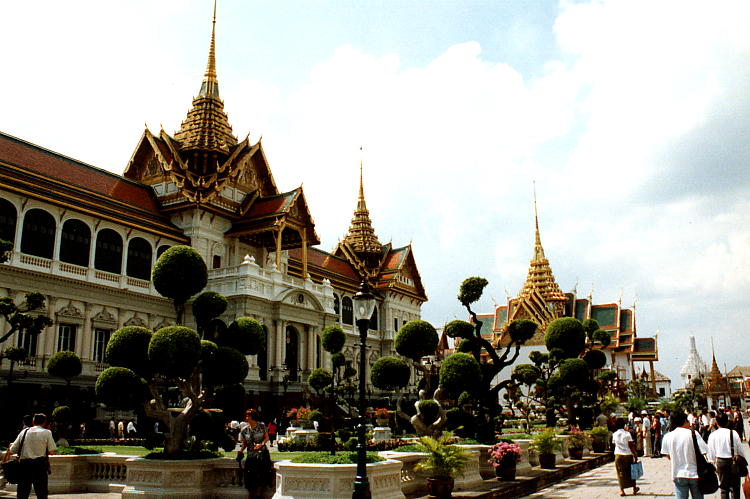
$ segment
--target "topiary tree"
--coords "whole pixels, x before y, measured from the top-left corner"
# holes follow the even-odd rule
[[[185,304],[189,298],[200,292],[206,286],[208,273],[206,264],[200,254],[191,247],[183,245],[169,247],[157,260],[152,270],[152,281],[156,290],[162,295],[172,300],[175,308],[177,323],[182,324]]]
[[[69,397],[70,385],[73,378],[79,376],[82,371],[82,363],[80,358],[73,351],[61,351],[52,355],[49,359],[47,365],[47,370],[48,374],[55,377],[59,377],[64,379],[66,383],[66,391]]]
[[[10,363],[7,381],[10,386],[13,380],[13,375],[14,367],[15,363],[25,361],[27,357],[27,353],[22,347],[12,346],[5,349],[5,350],[0,357],[0,359],[4,358],[8,359]]]
[[[202,339],[215,340],[219,332],[214,328],[209,327],[213,319],[224,313],[228,305],[228,299],[219,293],[211,291],[207,291],[198,295],[192,302],[192,310],[193,316],[196,322],[197,330]]]
[[[249,367],[245,354],[232,347],[201,339],[195,330],[182,326],[169,326],[152,333],[144,328],[125,327],[114,332],[106,351],[106,361],[113,366],[101,373],[96,382],[95,389],[98,399],[112,409],[133,409],[141,405],[147,416],[157,419],[166,426],[165,441],[165,454],[175,455],[182,449],[186,439],[188,426],[194,417],[202,412],[209,402],[215,399],[220,405],[230,407],[236,413],[244,398],[244,389],[241,385],[247,375]],[[175,386],[186,403],[177,411],[171,410],[165,396],[164,387]],[[252,334],[249,330],[238,328],[246,334]],[[200,377],[204,378],[202,384],[195,382]],[[249,340],[240,338],[242,344],[247,344]]]
[[[6,324],[10,324],[10,329],[0,337],[0,345],[15,333],[37,336],[47,327],[52,325],[52,321],[47,316],[43,315],[31,314],[30,312],[38,311],[45,307],[45,297],[40,293],[36,292],[26,293],[24,302],[20,305],[16,305],[15,301],[10,296],[0,297],[0,314],[4,317]]]
[[[117,409],[133,409],[141,404],[147,415],[164,423],[166,427],[164,452],[172,457],[183,448],[191,420],[213,401],[230,409],[237,416],[244,404],[245,391],[241,384],[247,376],[249,368],[246,355],[254,355],[266,345],[265,329],[255,320],[247,317],[238,317],[228,327],[216,317],[225,311],[226,298],[216,293],[205,293],[196,298],[193,313],[201,328],[213,324],[219,326],[211,330],[213,342],[202,338],[197,331],[180,325],[166,327],[154,332],[145,328],[127,327],[117,330],[112,336],[106,350],[106,361],[112,366],[99,375],[95,387],[97,398],[108,406]],[[206,283],[207,273],[205,264],[198,253],[186,246],[175,246],[164,252],[155,265],[153,273],[154,285],[161,294],[173,300],[180,323],[185,301],[202,290]],[[184,405],[177,410],[169,407],[166,396],[171,387],[178,389]]]
[[[531,422],[532,402],[536,403],[540,403],[539,399],[535,396],[535,387],[542,376],[541,369],[533,364],[520,364],[514,367],[511,378],[515,383],[507,388],[506,393],[506,398],[513,403],[513,406],[521,412],[525,419],[526,423],[526,430],[529,431],[531,427]]]
[[[482,322],[471,308],[472,304],[480,299],[488,281],[480,277],[469,277],[461,283],[457,298],[471,316],[471,323],[464,321],[454,321],[446,325],[446,335],[463,339],[459,347],[460,352],[471,354],[478,363],[483,354],[487,357],[482,361],[482,375],[478,381],[477,399],[480,424],[477,429],[477,437],[480,441],[495,442],[494,423],[498,414],[500,391],[514,385],[514,381],[510,379],[499,381],[498,375],[504,368],[513,364],[520,354],[521,346],[534,336],[538,327],[535,322],[525,319],[515,320],[509,324],[507,331],[507,342],[496,346],[481,335]]]

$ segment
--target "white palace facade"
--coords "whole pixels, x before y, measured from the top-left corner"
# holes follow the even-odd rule
[[[104,350],[112,332],[125,325],[142,325],[154,330],[175,322],[173,305],[156,292],[150,279],[152,265],[167,247],[188,243],[202,255],[210,269],[207,290],[221,292],[230,302],[223,319],[228,322],[241,315],[257,318],[268,331],[267,350],[249,358],[251,369],[245,384],[249,392],[263,395],[303,393],[307,374],[316,367],[330,367],[330,359],[321,348],[320,335],[325,326],[339,324],[347,334],[346,357],[356,361],[358,336],[353,319],[352,297],[363,279],[374,288],[378,302],[368,334],[368,362],[392,353],[395,333],[405,322],[419,318],[421,306],[427,299],[410,245],[397,248],[379,242],[369,218],[361,178],[356,209],[347,234],[331,253],[322,250],[302,187],[286,192],[279,191],[260,142],[240,141],[233,135],[219,92],[215,59],[215,38],[212,32],[208,63],[200,91],[181,126],[175,133],[144,131],[122,177],[0,132],[0,238],[14,242],[10,260],[0,266],[0,296],[11,296],[20,304],[26,292],[39,291],[47,298],[44,311],[54,324],[35,337],[13,335],[0,348],[17,345],[26,349],[29,359],[17,367],[15,385],[45,385],[64,383],[46,376],[45,362],[55,351],[72,350],[83,359],[84,371],[73,383],[88,388],[105,365]],[[0,362],[0,376],[7,375],[9,360]],[[11,327],[0,317],[0,333]],[[189,327],[192,316],[188,307],[185,317]]]

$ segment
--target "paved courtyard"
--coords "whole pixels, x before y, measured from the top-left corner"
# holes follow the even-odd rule
[[[527,496],[525,498],[562,499],[610,499],[619,497],[619,489],[613,462],[604,466],[569,479]],[[666,458],[640,458],[644,468],[644,475],[638,482],[640,490],[636,497],[648,498],[667,497],[674,496],[670,464]],[[718,492],[715,494],[703,496],[707,498],[716,499],[720,497]],[[628,497],[632,497],[632,489],[627,489]]]

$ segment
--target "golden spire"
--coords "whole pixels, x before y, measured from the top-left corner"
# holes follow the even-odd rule
[[[216,10],[216,1],[214,1],[214,7],[211,38],[207,66],[198,96],[193,99],[193,106],[180,128],[175,134],[175,138],[181,143],[180,150],[197,150],[229,154],[230,148],[238,143],[237,138],[233,136],[231,127],[224,109],[224,105],[219,96],[219,89],[216,71],[215,42]],[[210,174],[215,168],[214,163],[200,167],[200,174]]]
[[[363,163],[361,159],[360,164],[360,180],[358,200],[357,205],[348,233],[345,237],[344,241],[348,243],[357,253],[380,253],[382,250],[382,246],[378,239],[372,226],[365,200],[363,185]]]
[[[519,298],[529,298],[535,293],[541,295],[545,302],[567,301],[567,300],[557,284],[548,261],[545,255],[541,242],[539,227],[536,194],[534,185],[535,239],[534,254],[531,260],[526,281],[519,295]]]
[[[216,9],[216,0],[214,0],[214,4],[212,26],[212,31],[207,65],[199,96],[204,97],[210,97],[219,98],[219,90],[216,69],[215,46]]]

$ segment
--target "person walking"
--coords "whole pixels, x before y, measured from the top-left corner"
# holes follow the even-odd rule
[[[744,440],[745,434],[744,420],[742,416],[741,411],[736,410],[734,414],[733,421],[733,428],[739,435],[741,440]]]
[[[692,429],[685,414],[680,411],[675,411],[671,414],[670,421],[672,430],[663,436],[661,453],[667,457],[671,464],[671,474],[675,487],[675,495],[677,499],[703,499],[703,495],[700,491],[698,485],[698,476],[697,461],[693,443],[693,435],[695,435],[697,444],[700,451],[704,455],[709,452],[707,445],[696,431]]]
[[[657,458],[661,457],[660,453],[662,437],[661,416],[658,410],[654,415],[653,421],[651,427],[651,432],[653,436],[653,442],[651,458]]]
[[[638,461],[638,456],[634,442],[631,433],[625,429],[626,423],[625,418],[618,418],[615,423],[616,430],[613,434],[612,441],[614,445],[615,463],[615,467],[617,474],[618,483],[620,488],[620,496],[626,496],[625,488],[633,488],[633,495],[637,494],[640,488],[636,486],[636,481],[631,478],[631,464]]]
[[[643,450],[644,448],[644,456],[653,456],[652,446],[651,419],[650,419],[646,410],[643,410],[641,414],[642,416],[642,431],[641,431],[644,441]]]
[[[243,475],[245,486],[249,493],[251,499],[263,497],[263,488],[271,486],[271,475],[272,465],[267,444],[269,437],[265,424],[260,421],[258,411],[249,408],[246,412],[245,420],[247,424],[241,431],[239,435],[240,449],[236,459],[241,462],[245,449],[247,453]]]
[[[737,431],[729,428],[730,423],[727,414],[719,413],[716,418],[717,429],[710,434],[708,442],[709,454],[714,461],[719,479],[719,485],[721,493],[721,499],[741,499],[740,492],[740,476],[731,472],[733,456],[741,456],[750,462],[750,455],[746,449],[741,443],[742,441]]]
[[[22,430],[8,449],[5,454],[3,462],[7,461],[12,454],[18,454],[20,459],[23,472],[17,486],[17,498],[26,499],[30,496],[32,485],[37,498],[44,499],[48,498],[48,476],[49,464],[48,455],[53,455],[56,447],[51,431],[43,427],[47,422],[46,415],[38,413],[33,416],[33,427]]]

